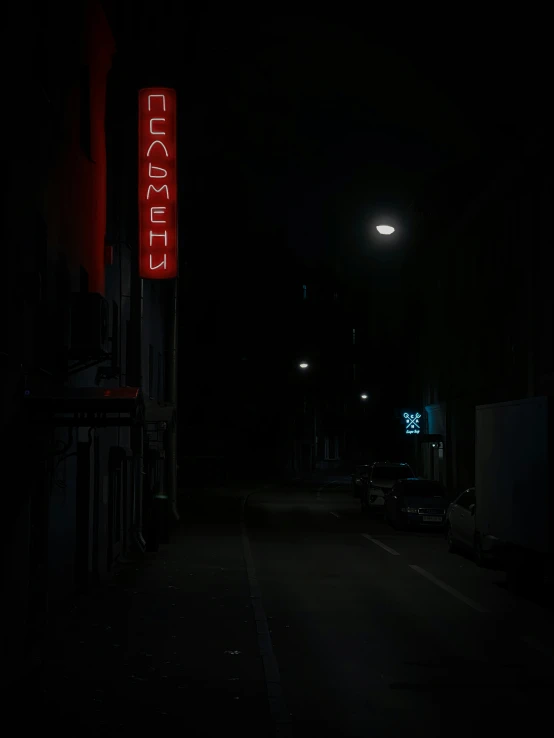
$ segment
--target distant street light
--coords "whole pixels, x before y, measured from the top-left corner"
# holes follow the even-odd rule
[[[389,225],[377,225],[376,228],[379,234],[384,235],[390,235],[395,232],[395,228]]]
[[[368,395],[366,394],[362,394],[361,397],[362,400],[366,400],[368,399]]]
[[[308,368],[308,363],[303,362],[299,364],[299,366],[301,369],[305,369]]]

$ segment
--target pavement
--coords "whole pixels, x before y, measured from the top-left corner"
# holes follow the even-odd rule
[[[273,730],[244,554],[240,520],[244,490],[207,490],[182,508],[183,523],[172,537],[172,541],[134,566],[121,568],[111,581],[81,600],[72,613],[52,624],[42,668],[19,690],[17,710],[20,720],[19,728],[51,729],[59,736],[127,736],[137,733],[168,735],[185,730],[188,736],[213,736],[239,731],[242,736],[271,736]]]
[[[220,736],[223,731],[248,736],[396,736],[489,735],[491,731],[528,730],[549,716],[554,658],[550,612],[533,603],[515,597],[506,590],[504,573],[493,568],[479,568],[464,556],[448,553],[442,536],[432,532],[396,532],[378,518],[363,516],[344,479],[338,477],[297,487],[292,484],[210,490],[185,497],[181,526],[168,544],[136,566],[128,567],[90,598],[54,634],[31,701],[37,708],[25,716],[62,735],[123,736],[139,730],[165,735],[179,730],[189,736]]]

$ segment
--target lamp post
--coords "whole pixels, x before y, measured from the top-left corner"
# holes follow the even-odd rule
[[[307,407],[307,400],[305,383],[302,381],[303,390],[301,395],[303,407],[302,421],[301,425],[302,429],[300,437],[297,429],[294,433],[292,467],[295,472],[304,470],[302,451],[306,432],[305,425],[305,418]],[[309,363],[305,360],[298,361],[297,367],[301,373],[306,373],[309,367]],[[311,451],[310,468],[312,465],[314,450]],[[315,417],[314,419],[314,444],[315,442]],[[296,427],[296,419],[295,426]]]

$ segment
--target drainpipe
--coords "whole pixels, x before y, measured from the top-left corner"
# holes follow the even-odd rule
[[[133,529],[133,539],[136,546],[144,553],[146,544],[143,534],[143,510],[144,468],[144,424],[142,421],[133,431],[134,480]],[[135,362],[135,377],[138,382],[138,386],[142,387],[143,380],[142,359],[142,352],[144,317],[144,280],[140,278],[138,282],[139,302],[139,318],[136,331]]]
[[[131,442],[133,469],[133,483],[130,532],[132,545],[134,549],[144,553],[146,546],[143,534],[143,511],[144,463],[144,416],[142,411],[140,422],[131,428]],[[142,393],[142,348],[143,326],[143,281],[137,274],[133,277],[131,293],[131,325],[133,333],[133,357],[128,357],[127,370],[127,381],[134,386],[140,387]]]
[[[180,517],[177,504],[177,425],[178,375],[178,279],[174,279],[173,284],[173,292],[171,308],[171,318],[170,343],[168,352],[169,364],[169,397],[169,401],[174,407],[173,421],[168,430],[168,458],[169,466],[168,470],[169,504],[171,514],[174,520],[179,521]]]
[[[138,247],[133,247],[129,255],[131,271],[130,280],[131,291],[130,298],[130,324],[132,349],[126,359],[126,384],[140,388],[141,402],[144,397],[143,349],[144,333],[144,281],[140,276],[140,270],[138,260]],[[140,414],[140,421],[131,430],[131,444],[133,460],[133,492],[131,516],[132,520],[131,542],[134,548],[142,553],[147,549],[143,533],[143,496],[145,472],[144,467],[144,437],[145,417],[143,404]],[[136,102],[138,91],[133,89],[132,102],[129,98],[129,111],[134,110],[130,117],[134,122],[134,135],[126,141],[121,142],[125,154],[121,164],[129,170],[133,190],[138,193],[138,169],[130,164],[137,161],[135,153],[138,149],[138,109]],[[123,212],[135,215],[128,222],[128,243],[138,244],[139,237],[138,230],[139,221],[138,210],[132,208],[125,189],[122,202]],[[134,75],[125,65],[119,69],[125,79],[127,73]],[[126,118],[126,99],[122,98],[121,114]],[[126,10],[125,15],[130,15]]]
[[[527,258],[526,261],[526,286],[527,338],[527,397],[535,397],[535,333],[534,310],[534,276],[533,272],[535,260],[534,257],[534,239],[532,235],[528,242],[526,249]]]

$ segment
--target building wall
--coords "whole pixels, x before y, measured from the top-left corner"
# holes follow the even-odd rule
[[[69,387],[108,390],[128,386],[140,386],[153,402],[155,431],[162,427],[155,409],[165,397],[165,381],[158,381],[166,367],[168,285],[145,283],[141,316],[140,283],[136,266],[136,191],[133,165],[136,160],[136,80],[109,75],[116,46],[99,3],[91,0],[64,8],[48,5],[30,19],[29,55],[36,63],[21,68],[20,88],[29,92],[22,100],[24,129],[33,145],[9,152],[13,186],[8,204],[15,220],[9,236],[15,247],[8,251],[13,279],[9,280],[10,322],[3,362],[3,432],[18,481],[9,512],[12,523],[5,544],[9,588],[15,593],[4,648],[9,673],[14,677],[28,665],[21,657],[22,648],[38,641],[47,621],[87,586],[108,574],[116,560],[137,549],[137,527],[152,532],[138,494],[144,460],[148,456],[149,438],[141,427],[54,427],[53,423],[30,424],[22,405],[25,394],[50,396]],[[96,294],[109,302],[109,335],[118,356],[89,366],[66,357],[71,338],[72,296]],[[108,108],[107,100],[119,99],[121,108]],[[156,445],[163,448],[165,437],[161,431]],[[156,360],[151,372],[149,345]]]
[[[29,388],[52,388],[57,370],[57,349],[63,333],[63,322],[59,320],[60,306],[68,284],[65,255],[52,250],[48,222],[48,191],[51,175],[59,150],[69,146],[69,129],[66,113],[67,92],[75,83],[75,59],[80,62],[82,33],[86,9],[85,2],[77,2],[64,9],[49,5],[15,6],[9,16],[6,36],[18,39],[18,61],[10,73],[19,120],[10,145],[4,152],[11,185],[7,193],[6,209],[11,215],[7,219],[7,294],[9,309],[2,366],[3,374],[2,431],[6,442],[3,447],[10,465],[13,493],[8,495],[5,513],[10,522],[4,539],[5,587],[11,593],[3,642],[3,653],[9,678],[16,680],[27,667],[26,646],[32,652],[34,637],[41,631],[47,611],[47,559],[50,486],[49,481],[56,445],[52,428],[29,426],[23,407],[24,392]],[[76,29],[75,34],[66,34],[66,28]]]
[[[114,306],[120,307],[120,256],[114,265],[106,264],[105,236],[106,230],[106,157],[105,124],[107,77],[115,47],[111,32],[99,4],[92,2],[85,4],[80,27],[81,43],[73,55],[66,57],[67,83],[61,96],[66,137],[56,145],[50,142],[53,149],[44,192],[44,209],[48,241],[49,261],[61,260],[64,265],[66,289],[51,296],[66,308],[61,320],[70,322],[69,301],[71,293],[99,293],[108,299],[112,319]],[[54,607],[74,590],[76,575],[75,551],[77,546],[77,447],[79,432],[61,428],[55,434],[58,443],[69,445],[66,454],[56,459],[51,486],[49,517],[48,574],[49,607]],[[99,550],[104,549],[106,534],[106,462],[97,469],[100,492]],[[118,443],[118,429],[102,429],[91,434],[92,445],[104,461],[109,447]],[[96,387],[98,366],[71,374],[65,384],[75,387]],[[105,570],[105,557],[98,553],[99,574]],[[110,271],[110,293],[106,292],[105,272]],[[103,384],[114,386],[118,383],[115,377]]]
[[[303,442],[299,434],[305,435],[305,427],[309,428],[313,462],[319,468],[345,467],[375,459],[396,457],[408,453],[412,459],[413,443],[407,450],[398,420],[394,418],[391,408],[403,404],[416,405],[417,367],[406,376],[406,359],[417,355],[417,337],[412,329],[413,309],[405,320],[404,302],[413,300],[413,290],[404,290],[399,272],[388,270],[384,276],[380,271],[373,281],[364,276],[342,280],[333,273],[312,269],[299,276],[296,313],[299,319],[293,321],[298,358],[305,358],[311,365],[302,382],[306,392],[299,394],[296,428],[297,443]],[[305,396],[308,400],[308,419],[300,408]],[[297,466],[300,453],[297,449],[295,456]],[[368,400],[362,400],[361,394],[368,394]]]
[[[549,282],[549,269],[552,212],[551,153],[547,144],[533,140],[486,180],[477,179],[459,218],[433,242],[425,242],[421,266],[427,285],[421,332],[422,399],[424,404],[443,403],[445,408],[445,480],[454,494],[474,483],[474,441],[475,405],[483,403],[498,402],[552,392],[553,340],[552,330],[553,300]],[[428,469],[430,454],[435,453],[429,445],[426,449]]]

